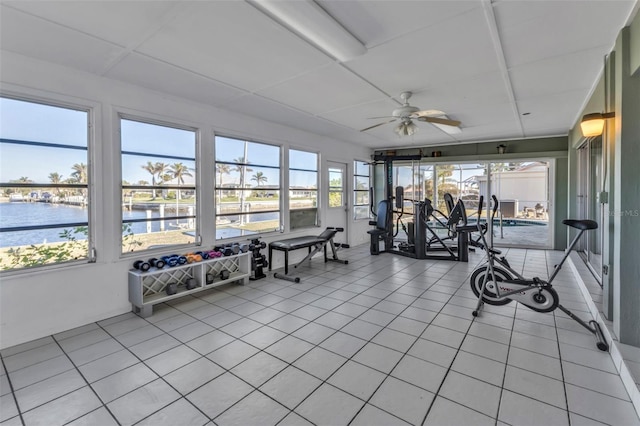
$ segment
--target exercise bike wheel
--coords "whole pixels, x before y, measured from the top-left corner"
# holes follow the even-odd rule
[[[513,299],[505,298],[498,298],[494,290],[491,290],[494,286],[493,280],[489,278],[482,297],[483,302],[492,305],[505,305],[511,302]],[[475,270],[471,276],[470,281],[471,288],[475,295],[479,297],[485,277],[489,272],[489,268],[485,265]],[[510,274],[502,268],[494,266],[493,269],[496,283],[513,279]]]

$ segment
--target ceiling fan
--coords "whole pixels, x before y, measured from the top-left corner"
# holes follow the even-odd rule
[[[404,102],[402,106],[393,110],[391,116],[377,117],[371,117],[371,119],[390,118],[393,119],[359,130],[362,132],[375,128],[382,125],[391,123],[399,120],[400,122],[393,130],[400,136],[408,136],[412,135],[418,130],[418,126],[412,120],[427,122],[450,134],[454,134],[462,132],[459,126],[462,122],[449,119],[444,112],[436,110],[421,110],[417,107],[410,105],[408,101],[412,94],[410,91],[400,93],[400,97]]]

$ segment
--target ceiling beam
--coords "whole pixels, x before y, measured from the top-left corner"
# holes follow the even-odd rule
[[[518,124],[520,131],[520,137],[524,138],[525,134],[513,89],[513,86],[509,76],[509,73],[500,37],[496,19],[493,8],[493,0],[482,0],[482,4],[488,28],[493,45],[503,82],[509,99],[512,111],[515,119]]]

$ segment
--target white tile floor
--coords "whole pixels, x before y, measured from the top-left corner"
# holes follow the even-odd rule
[[[311,267],[301,269],[302,284],[265,278],[245,286],[226,286],[157,306],[153,316],[145,320],[130,313],[1,351],[0,420],[2,425],[238,425],[409,425],[531,425],[582,424],[640,425],[639,420],[609,354],[597,350],[592,336],[562,313],[540,314],[520,305],[488,306],[478,319],[471,316],[475,301],[467,281],[474,265],[481,260],[480,254],[471,254],[471,262],[419,261],[388,254],[372,257],[366,245],[342,252],[351,263],[344,265],[313,260]],[[511,264],[524,266],[525,274],[538,274],[551,268],[561,253],[511,249],[508,255]],[[568,270],[563,270],[554,284],[564,305],[587,319],[588,308]]]

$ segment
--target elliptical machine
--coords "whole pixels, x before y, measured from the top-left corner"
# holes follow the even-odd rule
[[[551,284],[580,238],[585,231],[597,229],[597,222],[589,220],[563,220],[563,224],[579,230],[578,235],[573,239],[560,262],[556,265],[552,274],[548,281],[539,277],[527,278],[521,275],[511,267],[507,259],[501,255],[501,251],[488,245],[485,236],[489,225],[480,223],[479,219],[482,212],[483,198],[481,195],[478,210],[478,222],[474,225],[469,225],[464,228],[474,228],[480,235],[480,239],[471,243],[484,250],[488,261],[474,270],[470,280],[471,289],[478,298],[476,309],[472,312],[473,316],[478,316],[484,303],[492,305],[505,305],[514,300],[535,311],[545,313],[559,309],[577,322],[595,336],[597,341],[596,346],[603,351],[608,351],[609,346],[605,339],[600,325],[594,320],[586,322],[560,304],[559,295],[553,288]],[[498,209],[498,199],[492,195],[494,205],[491,217],[492,222]]]

